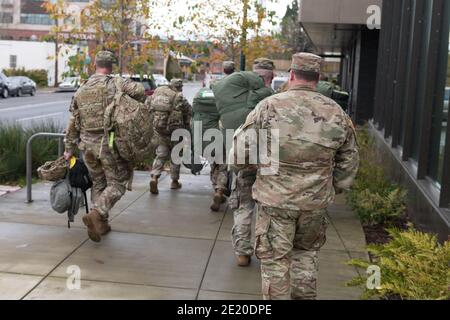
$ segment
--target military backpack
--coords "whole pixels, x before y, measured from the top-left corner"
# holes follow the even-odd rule
[[[149,108],[144,104],[132,98],[123,92],[117,82],[119,80],[113,79],[117,90],[112,102],[106,108],[104,116],[104,125],[105,133],[109,140],[109,147],[117,151],[122,158],[132,163],[138,163],[143,161],[153,152],[151,142],[153,135],[153,129],[151,125],[151,114]]]

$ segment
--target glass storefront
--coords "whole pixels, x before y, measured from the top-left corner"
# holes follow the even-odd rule
[[[375,99],[374,123],[394,149],[400,146],[402,160],[412,164],[411,172],[417,180],[428,180],[440,197],[440,206],[448,208],[450,196],[449,165],[447,146],[448,117],[450,94],[450,1],[442,0],[398,0],[398,2],[385,2],[380,42],[377,88]],[[390,36],[398,31],[400,24],[401,36],[398,42]],[[397,70],[396,75],[391,70]],[[395,99],[392,99],[393,91]]]

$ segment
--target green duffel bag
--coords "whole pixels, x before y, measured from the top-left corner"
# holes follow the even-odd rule
[[[238,72],[228,76],[213,86],[213,90],[216,101],[217,108],[219,113],[222,124],[225,129],[231,129],[236,130],[244,123],[248,115],[256,106],[262,100],[273,94],[271,90],[265,86],[264,82],[260,76],[253,72],[248,71],[244,72]]]
[[[319,81],[319,83],[317,85],[317,91],[327,97],[332,98],[333,93],[334,89],[334,85],[330,82],[326,81]]]

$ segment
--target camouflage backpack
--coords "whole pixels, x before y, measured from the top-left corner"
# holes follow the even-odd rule
[[[183,99],[182,95],[176,92],[167,86],[164,86],[157,89],[151,99],[151,109],[153,112],[153,126],[154,130],[163,135],[169,135],[176,129],[183,127],[183,112],[177,108],[181,105]]]
[[[104,128],[109,140],[110,149],[114,147],[122,158],[130,162],[135,163],[143,161],[153,152],[151,142],[153,134],[153,129],[151,125],[151,115],[150,111],[146,105],[132,98],[121,91],[116,79],[114,81],[117,91],[111,104],[106,107],[104,118]]]

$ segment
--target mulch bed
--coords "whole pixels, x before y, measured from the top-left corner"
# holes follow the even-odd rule
[[[392,239],[386,229],[387,227],[381,224],[380,225],[368,226],[363,226],[364,234],[365,232],[366,240],[367,244],[386,244]],[[410,221],[407,214],[405,214],[392,223],[391,228],[396,228],[402,230],[407,230],[409,225]]]

